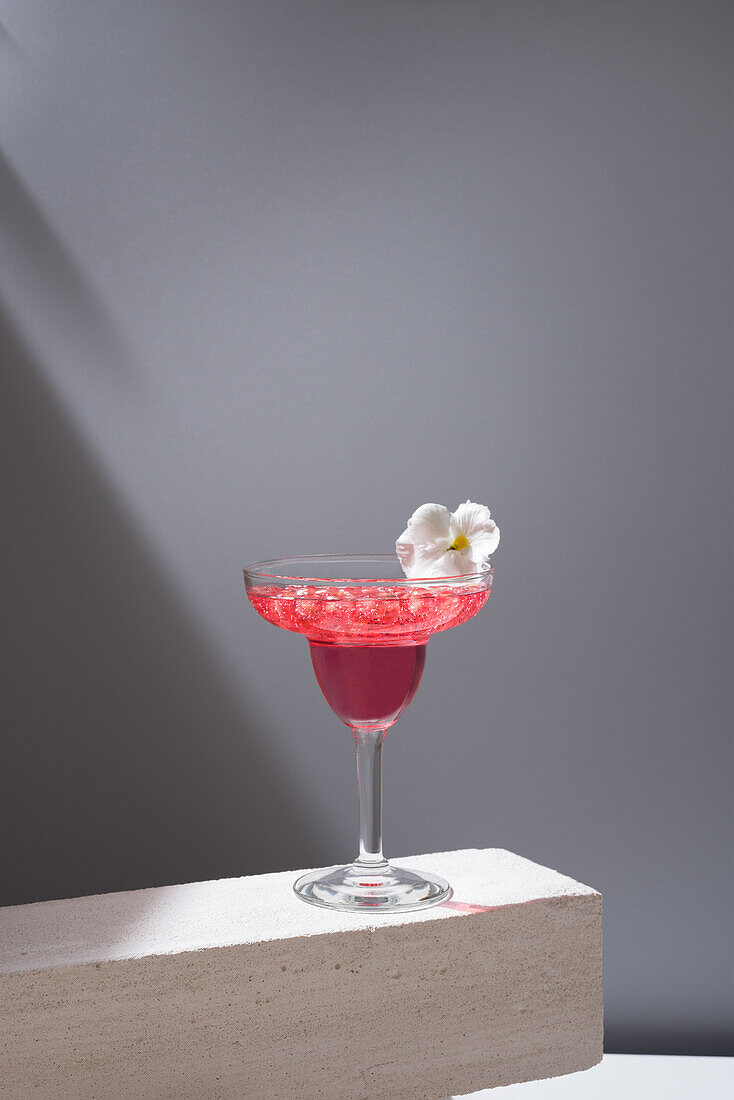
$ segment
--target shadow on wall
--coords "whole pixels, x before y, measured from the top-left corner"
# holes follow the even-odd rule
[[[4,155],[0,151],[0,237],[2,241],[6,271],[10,268],[30,294],[37,314],[51,319],[58,337],[76,346],[83,343],[84,355],[79,356],[79,365],[92,364],[95,371],[104,366],[107,370],[129,375],[134,366],[126,353],[120,336],[93,288],[59,239],[52,226]]]
[[[155,567],[54,397],[4,308],[0,305],[0,344],[4,379],[1,417],[4,539],[1,560],[6,593],[3,609],[3,762],[0,777],[0,905],[265,871],[308,864],[312,849],[309,821],[253,731],[257,722],[228,691],[160,573]]]

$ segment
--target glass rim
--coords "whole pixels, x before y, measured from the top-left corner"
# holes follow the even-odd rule
[[[433,587],[484,582],[493,575],[494,567],[490,564],[475,572],[441,577],[373,577],[343,576],[323,577],[281,572],[276,570],[301,562],[306,568],[309,562],[316,566],[331,562],[347,565],[351,563],[390,564],[400,564],[396,553],[369,553],[365,554],[328,554],[302,555],[260,560],[242,567],[245,579],[257,582],[287,583],[301,585],[316,581],[319,587],[347,587],[351,585],[368,586]]]

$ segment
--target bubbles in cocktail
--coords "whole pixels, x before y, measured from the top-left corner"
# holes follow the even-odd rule
[[[342,587],[324,587],[306,585],[284,589],[274,585],[252,586],[248,597],[261,616],[275,625],[303,634],[312,640],[336,642],[368,641],[372,644],[395,644],[401,641],[424,640],[433,633],[458,625],[473,617],[487,601],[488,591],[485,586],[458,588],[450,586],[412,587],[383,585],[375,587],[353,585]]]

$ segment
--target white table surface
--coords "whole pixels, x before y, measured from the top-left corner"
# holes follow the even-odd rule
[[[600,1064],[587,1071],[545,1080],[480,1091],[460,1100],[567,1100],[648,1100],[731,1100],[734,1096],[734,1058],[637,1055],[606,1055]]]

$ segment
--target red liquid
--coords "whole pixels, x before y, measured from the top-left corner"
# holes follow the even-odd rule
[[[359,645],[389,645],[426,642],[430,634],[456,626],[472,618],[484,605],[489,595],[489,589],[482,586],[459,588],[449,586],[409,587],[396,585],[327,587],[305,582],[301,587],[280,587],[276,585],[262,585],[248,589],[248,596],[253,606],[263,618],[277,626],[306,635],[312,641]]]
[[[247,588],[250,601],[261,616],[273,624],[305,635],[309,641],[315,674],[328,703],[345,724],[365,728],[385,728],[393,724],[411,700],[419,684],[425,661],[426,643],[431,634],[454,627],[475,616],[490,595],[488,586],[401,586],[388,583],[363,586],[354,582],[342,587],[319,586],[318,581],[305,582],[299,586],[264,585]]]
[[[411,701],[420,681],[425,661],[426,645],[359,646],[326,644],[311,641],[310,648],[312,661],[317,680],[328,703],[342,721],[352,727],[379,729],[392,725]]]

